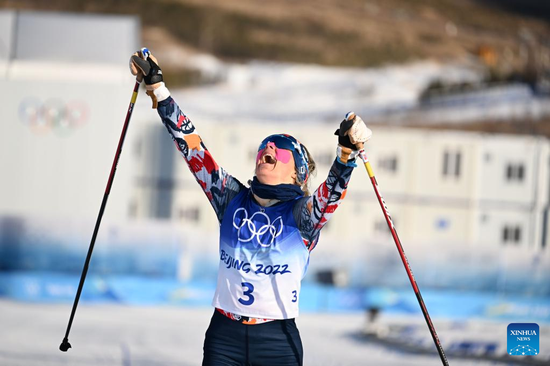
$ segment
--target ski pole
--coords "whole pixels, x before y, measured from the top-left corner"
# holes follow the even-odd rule
[[[385,202],[379,191],[377,181],[375,177],[371,166],[364,149],[363,143],[355,144],[359,150],[358,156],[359,155],[363,162],[372,184],[376,195],[395,243],[408,276],[423,314],[432,337],[440,357],[443,365],[448,366],[449,364],[428,312],[413,274],[410,265],[402,247],[401,243]],[[355,115],[351,113],[348,117],[348,120],[354,119]]]
[[[81,276],[71,313],[66,331],[65,336],[59,348],[61,351],[65,352],[72,347],[68,340],[69,335],[74,318],[89,266],[96,239],[112,185],[121,153],[124,141],[132,114],[135,103],[137,98],[139,87],[141,83],[141,74],[137,75],[131,99],[121,134],[116,152],[110,173],[105,191],[96,222],[87,254]],[[149,52],[146,48],[142,48],[140,52],[145,59]]]

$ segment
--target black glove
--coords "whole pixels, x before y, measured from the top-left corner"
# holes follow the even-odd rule
[[[357,148],[351,141],[349,137],[346,133],[352,126],[354,123],[355,119],[354,117],[350,119],[344,119],[340,124],[340,128],[335,131],[334,135],[338,135],[338,141],[339,145],[346,147],[347,147],[353,150],[357,150]]]
[[[158,83],[163,81],[162,71],[157,63],[153,59],[151,56],[148,56],[146,60],[142,59],[139,55],[134,54],[131,58],[131,60],[135,65],[142,72],[144,76],[144,80],[146,85],[150,85]]]

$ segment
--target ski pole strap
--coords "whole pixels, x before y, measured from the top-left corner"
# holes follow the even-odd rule
[[[151,99],[152,101],[152,109],[157,109],[158,105],[158,101],[156,96],[153,91],[154,90],[147,90],[146,93]]]

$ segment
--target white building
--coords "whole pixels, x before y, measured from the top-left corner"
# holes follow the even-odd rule
[[[506,288],[508,282],[519,276],[525,281],[547,275],[550,264],[548,245],[548,217],[550,178],[550,143],[546,138],[534,136],[504,135],[384,127],[375,125],[373,139],[365,146],[378,182],[414,271],[423,283],[438,286],[454,285],[477,288],[472,282],[479,281],[479,288]],[[365,169],[360,164],[353,175],[346,198],[323,232],[320,244],[315,251],[311,271],[326,268],[342,271],[356,282],[362,277],[372,279],[387,273],[390,266],[401,267],[392,239]],[[306,145],[318,164],[317,175],[312,178],[312,188],[316,187],[325,179],[335,155],[336,139],[333,133],[336,126],[287,124],[282,125],[250,123],[201,121],[199,116],[194,123],[217,163],[244,183],[252,177],[257,145],[267,134],[284,132],[294,135]],[[158,128],[166,135],[149,147],[150,151],[141,155],[142,172],[153,172],[155,167],[147,168],[151,157],[162,153],[171,166],[171,175],[148,177],[145,181],[157,181],[156,187],[139,188],[136,192],[137,216],[152,216],[149,208],[160,195],[170,195],[170,213],[163,213],[180,224],[182,229],[200,233],[189,238],[200,250],[215,253],[218,225],[213,210],[158,119]],[[534,271],[519,275],[527,265]],[[401,276],[395,283],[402,283],[407,277]],[[401,274],[402,268],[392,272]]]
[[[138,18],[130,16],[108,16],[34,12],[0,11],[0,96],[2,103],[0,110],[0,171],[2,175],[0,195],[0,215],[33,215],[45,217],[96,217],[105,186],[132,92],[133,83],[127,69],[128,55],[137,49],[140,36]],[[118,189],[109,205],[109,214],[118,218],[127,216],[126,191]],[[131,184],[125,173],[117,175],[117,183],[123,187]],[[122,156],[121,161],[129,160],[121,165],[121,170],[131,169],[131,160]]]
[[[365,147],[383,194],[402,239],[413,242],[440,241],[489,245],[508,245],[534,249],[543,249],[547,247],[546,227],[550,182],[549,178],[550,142],[544,137],[427,130],[373,126],[374,137]],[[194,122],[205,143],[219,164],[244,183],[252,177],[258,142],[271,133],[282,132],[294,134],[307,146],[318,164],[318,171],[312,182],[313,189],[323,181],[335,156],[336,138],[333,134],[335,127],[289,124],[284,125],[230,122],[216,123],[198,120]],[[173,175],[161,175],[157,185],[160,190],[171,189],[173,198],[170,217],[185,224],[199,225],[206,229],[213,229],[211,209],[181,157],[163,153],[165,159],[175,166],[169,170]],[[368,237],[386,234],[387,230],[384,218],[378,208],[371,184],[361,163],[353,176],[345,202],[333,219],[340,225],[361,224],[362,232]],[[158,120],[163,135],[148,152],[142,155],[144,167],[140,170],[145,173],[154,171],[154,166],[148,167],[151,155],[159,154],[159,145],[169,145],[169,149],[176,151]],[[144,207],[138,216],[149,216],[151,211]],[[147,202],[146,196],[158,194],[148,190],[140,201]]]

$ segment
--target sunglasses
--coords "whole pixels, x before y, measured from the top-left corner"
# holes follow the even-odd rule
[[[305,149],[302,144],[293,137],[289,135],[283,134],[278,134],[269,136],[263,140],[258,149],[258,152],[263,151],[267,147],[269,143],[273,143],[278,149],[283,149],[291,151],[294,157],[295,164],[301,181],[304,182],[307,180],[309,172],[307,154],[305,153]]]

